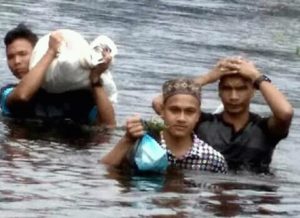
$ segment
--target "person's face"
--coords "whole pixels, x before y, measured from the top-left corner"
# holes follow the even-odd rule
[[[224,111],[228,113],[229,114],[240,114],[246,111],[249,111],[249,106],[252,96],[253,98],[254,91],[252,83],[250,81],[246,80],[239,76],[232,76],[234,77],[229,77],[223,78],[220,84],[219,89],[219,95],[224,106]]]
[[[198,100],[194,97],[190,95],[184,94],[176,94],[176,95],[169,97],[164,104],[161,116],[167,126],[166,130],[171,136],[178,137],[183,137],[188,136],[192,133],[195,126],[199,119],[200,115],[200,105]]]
[[[10,44],[8,45],[6,49],[7,63],[9,68],[13,74],[15,76],[20,79],[29,71],[29,65],[30,59],[32,52],[33,48],[32,44],[26,39],[20,38],[15,40]]]

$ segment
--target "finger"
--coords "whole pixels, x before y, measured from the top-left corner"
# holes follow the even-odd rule
[[[140,122],[141,120],[141,116],[138,114],[136,114],[132,116],[128,118],[127,117],[127,122]]]
[[[140,131],[135,131],[131,133],[132,137],[138,138],[139,137],[143,136],[145,133],[145,131],[143,130],[138,130]]]
[[[132,123],[128,125],[127,124],[127,129],[131,131],[132,129],[132,131],[136,131],[144,129],[142,124],[140,123]]]
[[[129,131],[127,129],[126,133],[127,137],[134,139],[138,138],[144,135],[144,130]]]
[[[141,126],[135,126],[127,129],[127,132],[129,132],[129,134],[135,137],[140,136],[144,134],[144,130],[143,126],[139,125]]]
[[[224,72],[231,71],[234,69],[230,67],[228,67],[228,66],[224,64],[221,68],[220,66],[219,69],[222,73]]]
[[[142,137],[145,133],[144,132],[140,132],[133,134],[127,132],[126,134],[127,136],[128,137],[134,140],[136,140],[138,138]]]
[[[110,62],[112,58],[110,54],[110,52],[104,52],[103,54],[103,58],[105,63],[110,63]]]
[[[235,59],[231,59],[229,62],[233,64],[238,64],[242,63],[242,59],[236,58]]]
[[[103,51],[111,53],[111,49],[107,46],[105,47],[104,47]]]
[[[223,61],[218,62],[218,67],[227,68],[228,68],[228,65],[233,64],[240,64],[241,62],[241,60],[236,58],[226,58],[222,60]]]
[[[126,123],[126,127],[128,130],[131,129],[139,129],[139,128],[143,129],[144,127],[144,126],[141,120],[133,120],[135,121],[130,121]]]
[[[230,70],[240,70],[241,66],[239,63],[233,62],[235,63],[231,62],[228,62],[221,67],[226,68]]]
[[[126,125],[128,129],[132,129],[141,127],[142,129],[143,127],[142,122],[138,121],[134,122],[128,122]]]
[[[223,73],[225,74],[222,75],[230,75],[237,74],[240,72],[237,70],[229,70]]]
[[[102,51],[102,55],[105,56],[106,56],[110,55],[111,51],[112,50],[108,47],[104,47]]]
[[[219,61],[218,60],[217,67],[221,67],[227,62],[225,61],[227,60],[223,59]]]

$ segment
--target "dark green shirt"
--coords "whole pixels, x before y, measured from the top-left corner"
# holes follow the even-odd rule
[[[246,126],[238,132],[235,131],[232,125],[223,121],[221,114],[214,114],[202,113],[201,118],[195,129],[195,132],[199,138],[205,141],[218,151],[223,154],[228,164],[229,170],[238,170],[245,169],[259,173],[265,173],[269,172],[269,165],[272,159],[272,155],[275,148],[279,141],[287,136],[287,134],[277,135],[271,133],[267,124],[269,118],[263,118],[256,114],[250,112],[250,117]]]

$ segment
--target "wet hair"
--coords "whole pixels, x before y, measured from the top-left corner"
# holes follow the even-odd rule
[[[243,76],[240,74],[229,74],[231,75],[226,75],[221,77],[219,81],[219,85],[218,83],[219,88],[220,88],[223,82],[226,78],[240,78],[245,82],[252,83],[251,79]]]
[[[4,43],[6,47],[10,45],[12,43],[17,39],[25,39],[29,41],[33,47],[34,47],[38,39],[37,35],[30,30],[24,23],[19,23],[18,26],[8,31],[4,38]]]

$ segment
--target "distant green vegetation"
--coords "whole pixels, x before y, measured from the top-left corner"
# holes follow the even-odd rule
[[[145,130],[148,131],[153,131],[158,132],[162,131],[165,127],[164,121],[159,117],[157,116],[153,117],[150,120],[146,121],[143,122]]]

